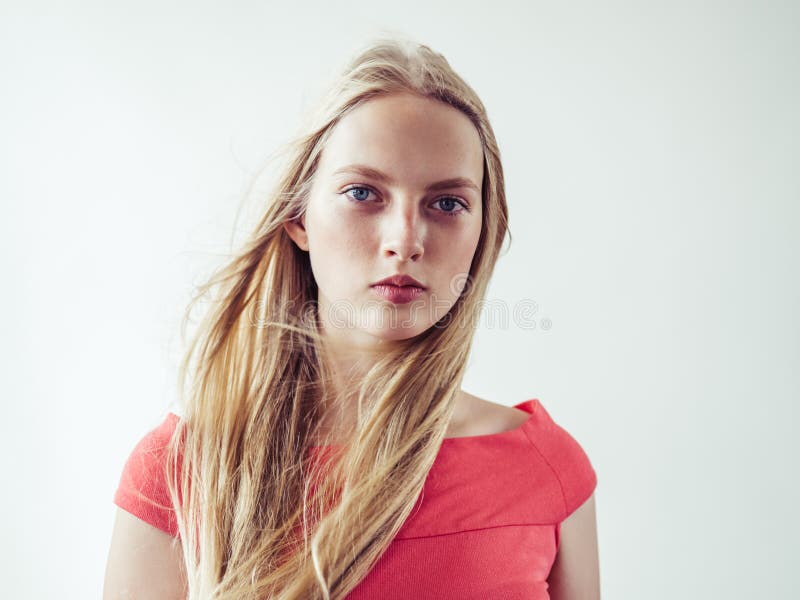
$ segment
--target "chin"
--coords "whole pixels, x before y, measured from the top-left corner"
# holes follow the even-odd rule
[[[410,339],[419,335],[427,331],[430,327],[416,325],[412,327],[377,328],[368,330],[369,334],[383,341],[401,341]]]

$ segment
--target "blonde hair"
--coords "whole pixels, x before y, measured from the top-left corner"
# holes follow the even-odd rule
[[[288,161],[266,201],[265,211],[241,250],[202,285],[186,310],[184,326],[194,303],[209,293],[214,298],[188,348],[179,371],[182,417],[167,447],[167,482],[177,521],[191,600],[272,598],[287,599],[341,599],[367,575],[412,511],[446,433],[463,376],[483,298],[507,231],[507,210],[500,154],[484,106],[469,85],[455,73],[445,58],[424,45],[394,37],[378,39],[357,52],[308,120],[303,133],[288,145]],[[321,150],[341,117],[371,98],[396,92],[408,92],[447,103],[467,115],[479,133],[484,153],[482,229],[465,288],[447,315],[421,335],[391,344],[364,376],[357,392],[359,411],[355,434],[328,454],[310,452],[314,424],[319,421],[321,400],[329,398],[331,373],[320,355],[320,328],[315,306],[317,291],[308,256],[291,241],[282,224],[303,215]]]

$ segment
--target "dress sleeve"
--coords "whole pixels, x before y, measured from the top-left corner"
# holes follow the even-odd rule
[[[577,441],[564,429],[555,422],[540,403],[535,407],[538,427],[541,434],[534,443],[550,465],[559,484],[563,498],[563,514],[560,521],[565,520],[589,498],[597,486],[597,475],[586,453]]]
[[[168,490],[165,469],[166,447],[179,420],[176,414],[169,412],[160,425],[147,433],[136,445],[125,463],[118,486],[114,495],[114,504],[142,520],[174,537],[179,537],[177,523]]]

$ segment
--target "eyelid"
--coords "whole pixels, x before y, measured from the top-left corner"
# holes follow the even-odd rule
[[[464,211],[471,211],[470,204],[466,199],[459,196],[446,194],[435,198],[434,203],[446,199],[453,199],[460,203]],[[374,194],[379,194],[371,185],[365,184],[349,184],[339,193],[345,194],[354,189],[362,188],[367,189]],[[456,211],[446,212],[448,211],[438,211],[447,214],[452,214]],[[365,201],[360,201],[362,202],[352,200],[357,203],[365,203]]]

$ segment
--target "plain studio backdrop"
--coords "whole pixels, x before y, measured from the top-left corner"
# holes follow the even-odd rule
[[[536,396],[585,449],[598,473],[597,506],[602,592],[604,599],[799,598],[797,402],[800,398],[800,159],[800,13],[797,2],[451,2],[427,0],[384,3],[207,3],[3,2],[0,11],[0,197],[2,201],[2,376],[5,417],[2,421],[3,596],[9,598],[99,598],[115,508],[111,501],[125,460],[139,438],[159,422],[174,396],[182,311],[195,285],[216,266],[245,231],[244,207],[257,207],[259,188],[241,201],[268,156],[293,134],[304,111],[358,45],[375,34],[399,32],[440,50],[482,98],[495,128],[505,165],[512,241],[499,261],[487,300],[502,308],[479,326],[464,389],[508,406]]]

